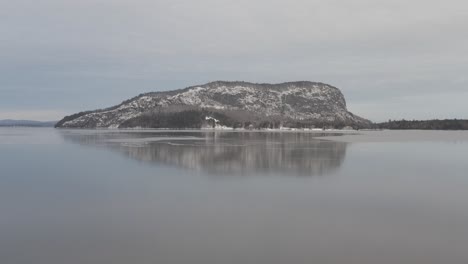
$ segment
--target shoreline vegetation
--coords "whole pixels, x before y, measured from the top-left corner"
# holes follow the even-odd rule
[[[314,122],[314,120],[294,120],[282,121],[274,118],[252,121],[237,121],[223,114],[214,112],[208,113],[203,113],[191,111],[177,113],[153,115],[144,115],[124,123],[119,128],[98,128],[96,129],[151,130],[188,130],[193,129],[200,130],[228,130],[251,131],[346,131],[369,130],[468,130],[468,119],[443,119],[421,120],[390,120],[386,122],[378,123],[373,123],[368,126],[363,126],[357,127],[341,122]],[[59,128],[58,123],[53,121],[45,122],[26,120],[0,120],[0,127],[54,127]]]
[[[138,126],[132,127],[108,128],[65,128],[55,127],[60,129],[95,130],[120,130],[124,131],[141,130],[158,130],[162,131],[169,130],[175,130],[188,131],[192,130],[203,131],[235,131],[258,132],[329,132],[352,131],[370,131],[393,130],[418,130],[451,131],[464,131],[468,130],[468,120],[450,119],[440,120],[434,119],[436,120],[420,120],[406,121],[408,120],[393,121],[381,123],[374,123],[371,127],[365,128],[354,128],[350,126],[340,127],[339,128],[330,126],[322,128],[318,127],[290,127],[284,126],[270,128],[272,127],[230,127],[213,123],[216,125],[207,125],[199,127],[142,127]]]
[[[280,130],[285,128],[292,129],[316,129],[320,130],[331,129],[346,129],[350,130],[357,129],[370,128],[370,125],[357,125],[349,122],[337,121],[327,121],[311,119],[300,120],[298,119],[286,118],[282,116],[270,116],[256,115],[252,113],[247,114],[244,112],[237,113],[232,111],[228,112],[201,110],[186,110],[178,112],[164,112],[144,114],[126,121],[121,124],[118,128],[131,128],[135,127],[146,128],[200,129],[212,128],[217,129],[233,129],[256,130],[261,130],[276,129]]]
[[[375,124],[375,128],[378,129],[401,130],[468,130],[468,120],[460,119],[445,119],[441,120],[437,119],[429,120],[407,120],[404,119],[400,120],[390,120],[383,123],[379,123]]]
[[[411,120],[397,120],[380,123],[358,124],[339,121],[328,121],[309,119],[302,120],[298,119],[286,118],[279,116],[265,117],[267,116],[246,116],[241,114],[235,115],[220,112],[203,110],[202,111],[192,110],[186,110],[179,112],[165,112],[145,114],[129,120],[120,125],[119,128],[126,129],[131,128],[148,129],[205,129],[228,130],[254,130],[283,131],[287,130],[294,131],[314,131],[337,130],[443,130],[468,130],[468,120],[455,119]]]

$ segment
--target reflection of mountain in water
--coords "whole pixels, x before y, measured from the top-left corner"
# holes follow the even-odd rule
[[[345,158],[347,143],[317,140],[317,134],[307,133],[263,133],[241,132],[237,133],[225,132],[168,132],[146,133],[71,133],[63,132],[63,136],[67,140],[87,145],[103,145],[138,160],[166,164],[193,170],[205,171],[214,174],[280,173],[290,175],[321,175],[329,173],[339,167]],[[158,140],[145,143],[143,138],[154,137]]]

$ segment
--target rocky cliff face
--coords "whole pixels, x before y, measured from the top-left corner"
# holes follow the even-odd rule
[[[198,86],[194,86],[179,90],[143,94],[110,108],[79,113],[66,117],[58,123],[56,127],[69,128],[108,128],[131,127],[137,126],[142,127],[152,127],[144,124],[163,115],[167,117],[171,113],[180,113],[184,111],[197,111],[206,117],[200,120],[209,120],[212,113],[221,114],[233,122],[242,126],[247,123],[251,125],[269,120],[274,120],[283,125],[285,122],[294,123],[301,123],[318,126],[325,124],[329,125],[334,124],[346,125],[358,127],[364,127],[370,124],[368,120],[358,117],[347,111],[345,98],[339,89],[323,83],[307,82],[293,82],[278,84],[258,84],[243,82],[225,82],[220,81]],[[196,123],[205,126],[202,121]]]

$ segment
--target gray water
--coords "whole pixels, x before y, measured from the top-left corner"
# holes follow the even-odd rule
[[[0,264],[95,264],[99,263],[128,264],[132,263],[269,264],[321,263],[344,264],[435,264],[468,263],[468,132],[394,131],[349,133],[320,133],[160,131],[94,131],[15,128],[0,128]]]

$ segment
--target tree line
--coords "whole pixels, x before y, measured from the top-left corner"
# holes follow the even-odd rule
[[[329,121],[331,120],[315,119],[301,120],[289,118],[285,118],[280,116],[267,116],[260,113],[254,113],[241,110],[223,110],[201,109],[196,109],[192,108],[185,108],[157,110],[149,112],[126,121],[120,125],[120,128],[130,128],[134,127],[149,128],[172,128],[176,129],[193,128],[197,128],[223,126],[230,127],[235,129],[239,128],[248,129],[278,129],[282,127],[297,128],[303,129],[306,128],[341,129],[347,127],[352,127],[355,129],[366,128],[368,127],[359,127],[359,125],[337,120]]]
[[[400,120],[390,120],[386,122],[382,123],[375,124],[375,127],[379,129],[384,129],[407,130],[464,130],[468,130],[468,120],[454,119],[447,119],[441,120],[437,119],[429,120],[407,120],[404,119]]]

